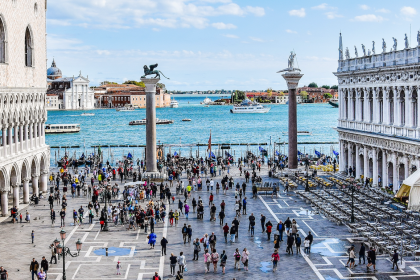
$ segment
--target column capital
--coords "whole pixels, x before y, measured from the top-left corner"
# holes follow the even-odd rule
[[[22,179],[23,184],[25,182],[29,182],[30,180],[30,178],[26,178]]]
[[[145,85],[146,86],[145,91],[147,93],[156,93],[156,84],[161,80],[158,78],[141,78],[141,80]]]
[[[304,75],[297,71],[290,71],[292,72],[287,72],[283,74],[282,75],[285,80],[286,80],[287,84],[289,90],[296,89],[298,86],[299,81],[302,77]]]

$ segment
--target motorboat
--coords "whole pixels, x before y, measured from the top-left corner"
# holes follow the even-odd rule
[[[185,118],[181,120],[184,122],[188,122],[192,120],[191,119]]]
[[[213,102],[212,101],[210,98],[206,97],[203,102],[199,103],[202,104],[207,105]]]
[[[146,119],[141,119],[143,120],[137,120],[129,122],[129,125],[146,125],[147,123]],[[162,119],[162,120],[157,118],[156,120],[156,124],[171,124],[175,122],[172,120]]]
[[[245,99],[242,103],[238,105],[234,105],[232,109],[230,109],[230,112],[233,113],[265,113],[269,112],[271,108],[261,105],[260,103],[254,102],[248,99]]]
[[[334,98],[332,100],[331,98],[328,102],[330,105],[336,108],[340,107],[339,106],[338,99]]]
[[[93,116],[96,114],[92,113],[82,113],[81,116]]]
[[[175,99],[173,99],[170,104],[170,108],[178,108],[179,104]]]
[[[68,133],[76,133],[80,132],[81,129],[80,124],[46,124],[45,127],[45,134],[49,134]]]
[[[312,132],[308,131],[297,131],[297,135],[300,136],[311,136],[312,134]],[[283,135],[288,135],[288,132],[282,132]]]
[[[121,112],[128,112],[133,111],[136,109],[132,106],[131,105],[122,107],[116,109],[116,111]]]

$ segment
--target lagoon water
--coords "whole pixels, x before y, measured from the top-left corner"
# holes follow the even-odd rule
[[[175,95],[175,99],[179,102],[179,108],[157,108],[156,113],[158,119],[172,119],[175,123],[168,125],[157,125],[157,140],[164,144],[186,144],[207,143],[211,129],[212,143],[270,143],[270,135],[273,143],[287,141],[287,136],[281,133],[287,131],[288,105],[265,105],[271,107],[270,113],[262,114],[233,114],[229,111],[232,106],[213,106],[205,107],[199,103],[204,100],[205,96]],[[146,126],[131,126],[127,124],[133,120],[139,120],[145,118],[145,109],[139,109],[129,112],[118,112],[114,109],[100,109],[87,111],[49,111],[47,124],[76,123],[81,125],[81,133],[69,134],[52,134],[46,135],[46,143],[51,146],[76,146],[84,147],[87,152],[93,151],[91,145],[101,145],[105,153],[104,160],[109,155],[114,154],[115,159],[120,159],[123,152],[134,151],[136,157],[142,156],[143,148],[120,148],[104,149],[109,145],[146,145],[145,132]],[[297,106],[298,120],[298,130],[305,130],[310,131],[314,134],[310,136],[298,136],[298,142],[338,142],[338,133],[333,129],[337,126],[338,108],[334,108],[328,104],[302,104]],[[332,145],[299,145],[300,152],[323,149],[324,153],[329,153],[333,145],[337,151],[338,144]],[[232,146],[235,154],[244,151],[246,147]],[[196,153],[196,149],[184,148],[180,149],[182,153]],[[59,150],[51,149],[51,156],[52,165]],[[200,147],[200,155],[205,157],[205,147]],[[96,116],[80,116],[85,112],[94,113]],[[181,122],[185,118],[190,118],[192,122]],[[209,96],[212,100],[216,100],[220,96]],[[77,154],[81,154],[83,148],[79,148]],[[286,150],[285,144],[279,149]],[[248,149],[258,150],[256,146]],[[65,151],[61,149],[61,157]],[[264,148],[269,149],[268,145]]]

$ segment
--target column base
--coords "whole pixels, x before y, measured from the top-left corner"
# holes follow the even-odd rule
[[[144,173],[143,172],[142,178],[153,178],[151,179],[161,178],[163,176],[160,172],[156,171],[148,171]]]

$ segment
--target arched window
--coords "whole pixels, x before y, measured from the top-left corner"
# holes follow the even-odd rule
[[[32,46],[32,39],[29,27],[26,29],[25,40],[25,66],[30,67],[32,67]]]
[[[4,63],[6,62],[5,57],[6,59],[6,39],[5,28],[2,20],[0,16],[0,63]]]

